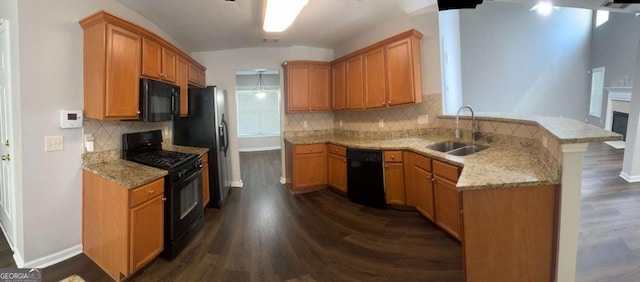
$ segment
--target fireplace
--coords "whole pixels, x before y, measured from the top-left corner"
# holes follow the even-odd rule
[[[626,139],[626,137],[628,118],[629,114],[627,113],[620,112],[616,111],[613,111],[612,126],[612,131],[620,134],[623,135],[623,141],[627,140]]]

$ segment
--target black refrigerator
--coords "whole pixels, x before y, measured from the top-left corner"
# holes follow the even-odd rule
[[[209,86],[205,88],[189,88],[188,117],[181,118],[176,116],[173,123],[173,144],[179,145],[208,148],[209,166],[210,200],[208,206],[221,208],[230,191],[230,182],[229,177],[230,171],[229,140],[227,123],[225,119],[226,103],[226,91],[216,91],[216,86]]]

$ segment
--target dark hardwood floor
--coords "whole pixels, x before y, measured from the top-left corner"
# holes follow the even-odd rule
[[[353,204],[344,197],[328,190],[293,197],[279,182],[280,168],[279,151],[241,153],[242,172],[245,188],[234,189],[223,210],[206,209],[204,228],[182,254],[171,263],[159,257],[133,277],[131,281],[382,281],[462,281],[461,249],[460,244],[413,211],[377,210]],[[584,162],[581,215],[576,281],[640,281],[640,183],[630,184],[618,177],[622,164],[623,150],[616,150],[603,143],[589,145]],[[103,271],[83,254],[43,270],[43,281],[57,281],[73,274],[79,275],[87,281],[112,281]],[[8,246],[0,241],[0,267],[15,267]]]
[[[343,196],[329,190],[294,196],[279,182],[281,165],[279,151],[241,153],[241,165],[244,187],[240,189],[234,189],[223,209],[206,209],[204,228],[187,248],[172,263],[158,257],[133,277],[130,281],[463,281],[461,244],[414,211],[378,210],[351,203]],[[110,281],[109,277],[83,254],[48,268],[43,271],[44,281],[56,281],[76,273],[88,281]]]
[[[622,166],[624,149],[615,149],[603,143],[590,144],[584,160],[580,229],[578,241],[577,268],[576,281],[640,281],[640,183],[628,183],[619,176]]]

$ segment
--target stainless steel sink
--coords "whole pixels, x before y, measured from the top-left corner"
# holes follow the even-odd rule
[[[462,147],[467,146],[467,144],[456,142],[451,141],[447,141],[445,142],[441,142],[437,143],[427,146],[427,148],[433,150],[441,152],[446,152],[454,150]]]
[[[460,156],[465,156],[479,152],[489,148],[489,147],[481,145],[467,145],[454,150],[448,151],[446,153],[451,155]]]

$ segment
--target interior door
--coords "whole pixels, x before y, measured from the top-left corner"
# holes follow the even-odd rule
[[[0,223],[9,243],[13,246],[14,238],[14,200],[14,162],[10,159],[15,157],[11,146],[12,142],[11,95],[9,36],[9,21],[0,18],[0,142],[0,154],[3,158],[0,162]]]

